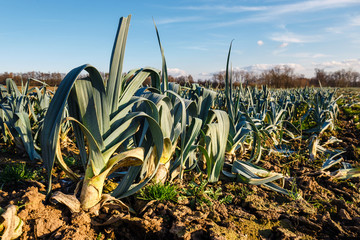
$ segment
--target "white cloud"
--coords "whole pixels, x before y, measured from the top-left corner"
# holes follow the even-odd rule
[[[288,44],[289,43],[285,42],[283,43],[278,47],[283,48],[284,48],[288,46]]]
[[[186,76],[189,74],[185,73],[187,72],[183,70],[178,68],[169,68],[167,69],[168,75],[174,76],[172,77]]]
[[[259,40],[258,42],[257,40],[257,45],[261,46],[265,43],[261,40]]]
[[[203,72],[202,72],[198,74],[195,74],[193,75],[194,79],[197,79],[195,80],[200,79],[204,80],[207,79],[211,79],[213,75],[213,73]]]
[[[341,61],[329,61],[321,63],[313,63],[313,65],[317,68],[321,68],[333,70],[346,69],[352,69],[356,71],[360,71],[360,58],[358,59],[349,59]]]
[[[211,76],[212,74],[213,73],[202,72],[197,75],[202,76]]]

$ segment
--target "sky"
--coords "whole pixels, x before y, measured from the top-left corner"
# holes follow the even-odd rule
[[[345,68],[360,72],[360,0],[309,0],[305,1],[263,0],[230,0],[179,0],[123,1],[119,0],[87,1],[64,0],[60,1],[46,0],[0,0],[1,17],[0,24],[0,72],[21,72],[34,71],[67,73],[72,69],[86,63],[93,65],[100,71],[108,72],[111,53],[118,23],[121,16],[132,14],[124,61],[124,71],[149,66],[161,69],[161,56],[156,36],[153,19],[157,25],[164,50],[169,74],[175,76],[191,74],[195,80],[210,78],[212,74],[225,69],[230,42],[234,39],[231,55],[231,62],[234,69],[238,70],[259,71],[285,64],[294,68],[295,72],[309,77],[313,76],[315,67],[330,72]]]

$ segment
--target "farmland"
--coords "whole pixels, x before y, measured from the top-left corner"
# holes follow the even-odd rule
[[[279,239],[294,239],[359,238],[360,228],[360,166],[359,162],[360,146],[360,101],[358,88],[338,89],[321,87],[313,88],[272,89],[266,86],[234,85],[230,64],[231,44],[226,63],[225,88],[209,89],[194,83],[184,86],[168,81],[167,67],[159,33],[156,29],[162,60],[162,69],[144,68],[135,69],[123,74],[123,65],[126,39],[131,16],[121,19],[113,48],[108,79],[104,80],[95,67],[86,64],[73,69],[65,77],[54,93],[47,85],[31,88],[31,79],[18,86],[9,78],[1,88],[0,103],[1,156],[0,161],[0,204],[2,216],[0,229],[3,239],[39,239]],[[148,87],[142,83],[150,79]]]

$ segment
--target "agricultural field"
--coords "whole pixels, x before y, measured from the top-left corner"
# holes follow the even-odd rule
[[[120,22],[111,57],[109,78],[104,80],[94,66],[84,65],[70,71],[55,90],[45,85],[31,88],[32,78],[19,87],[9,78],[0,90],[0,233],[3,239],[239,239],[360,239],[360,89],[354,88],[339,89],[331,88],[272,89],[265,87],[233,86],[230,65],[231,45],[226,66],[225,89],[211,89],[195,84],[182,86],[168,81],[166,62],[159,36],[157,32],[163,62],[161,71],[153,68],[138,68],[123,74],[122,67],[130,16]],[[148,87],[142,83],[150,79]]]

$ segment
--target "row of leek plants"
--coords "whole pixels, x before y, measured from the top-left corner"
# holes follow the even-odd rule
[[[324,89],[316,90],[308,88],[300,90],[270,90],[265,86],[261,89],[240,86],[237,90],[233,87],[230,65],[231,45],[227,57],[225,91],[215,91],[195,85],[185,89],[177,84],[168,82],[166,62],[158,31],[156,31],[162,58],[162,71],[151,68],[134,69],[123,75],[123,63],[128,30],[131,16],[120,19],[110,62],[109,79],[103,79],[97,69],[88,64],[75,68],[66,75],[50,103],[50,95],[44,90],[36,90],[42,111],[38,111],[41,116],[45,116],[45,120],[38,120],[41,127],[41,147],[44,164],[47,170],[48,187],[46,196],[51,197],[52,170],[56,161],[73,181],[82,181],[80,199],[74,198],[79,209],[89,209],[97,205],[104,199],[103,188],[107,177],[120,176],[117,187],[112,191],[111,196],[117,198],[123,198],[131,195],[143,187],[153,178],[157,181],[170,181],[177,177],[182,179],[185,171],[198,170],[207,172],[209,182],[217,182],[222,172],[227,177],[251,184],[261,184],[279,192],[294,196],[291,192],[276,184],[275,181],[284,178],[283,174],[269,172],[256,166],[265,151],[291,152],[287,143],[308,132],[321,134],[336,121],[338,110],[334,93],[328,93]],[[83,177],[77,174],[63,161],[60,140],[68,131],[70,126],[74,134],[84,172]],[[10,99],[19,90],[9,81],[7,88],[2,88],[1,99]],[[28,104],[24,109],[12,112],[26,111],[27,117],[32,116],[34,123],[37,119]],[[306,121],[315,123],[313,129],[302,129],[302,123]],[[5,109],[16,109],[2,102],[0,114],[5,115]],[[1,122],[3,132],[8,128],[10,116]],[[35,132],[22,142],[37,142],[28,138],[40,135]],[[143,81],[151,78],[151,86],[143,87]],[[87,77],[81,77],[83,71],[87,72]],[[300,125],[292,124],[299,118]],[[240,154],[248,158],[237,158]],[[340,155],[335,155],[331,160]]]
[[[196,169],[207,172],[209,182],[217,182],[222,172],[226,176],[253,184],[261,184],[285,194],[294,194],[274,183],[274,181],[283,178],[282,174],[269,172],[256,166],[262,155],[263,150],[270,147],[264,144],[264,139],[270,139],[276,149],[283,149],[283,143],[293,140],[300,130],[291,123],[297,115],[304,119],[316,113],[312,105],[308,105],[308,99],[313,97],[313,90],[306,89],[301,92],[295,90],[290,94],[283,91],[272,91],[265,87],[261,89],[242,87],[234,90],[229,65],[231,46],[228,54],[225,91],[219,92],[194,85],[184,91],[178,84],[168,82],[166,62],[158,31],[156,30],[162,58],[162,71],[150,68],[134,69],[123,75],[122,69],[130,17],[121,18],[111,57],[109,78],[106,82],[94,67],[86,65],[73,69],[62,82],[50,105],[44,124],[42,143],[44,163],[48,171],[48,196],[51,189],[51,172],[56,158],[73,180],[82,178],[71,171],[62,159],[59,143],[60,127],[67,122],[71,122],[85,173],[83,180],[79,203],[82,209],[88,209],[99,203],[103,196],[102,191],[106,178],[120,169],[123,176],[112,193],[113,197],[122,198],[133,194],[155,177],[156,181],[170,181],[176,177],[182,178],[185,171]],[[236,154],[250,152],[248,159],[236,159]],[[142,82],[151,77],[151,86],[142,87]],[[69,117],[63,118],[67,103],[69,107]],[[87,78],[78,78],[84,69],[88,74]],[[233,156],[234,161],[228,161],[227,156]],[[299,112],[299,105],[305,113]],[[127,172],[122,170],[127,166]]]

